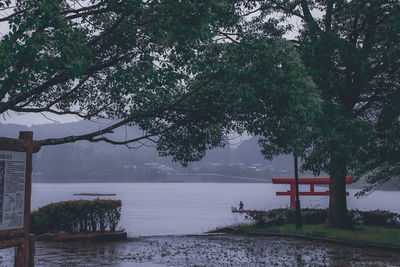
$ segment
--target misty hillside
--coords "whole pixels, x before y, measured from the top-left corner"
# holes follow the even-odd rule
[[[261,148],[258,143],[258,137],[253,137],[249,139],[242,142],[236,149],[232,151],[232,163],[242,163],[246,165],[253,165],[255,164],[267,166],[275,170],[279,173],[284,173],[293,174],[294,166],[293,157],[288,155],[284,155],[276,156],[273,161],[267,160],[264,157],[261,153]]]
[[[198,182],[207,181],[230,182],[234,181],[241,182],[240,178],[231,177],[247,177],[270,181],[271,177],[293,176],[293,159],[289,156],[280,156],[271,161],[263,160],[256,136],[244,141],[234,149],[229,146],[208,151],[206,155],[201,161],[191,163],[185,168],[178,163],[172,162],[170,158],[159,157],[154,147],[144,146],[137,149],[129,149],[125,146],[117,146],[102,142],[92,143],[85,141],[54,146],[44,146],[34,157],[34,182],[60,182],[117,181],[132,182],[189,181]],[[105,127],[105,122],[94,123],[87,121],[81,121],[72,123],[35,125],[31,127],[12,124],[0,124],[1,136],[6,137],[17,138],[19,131],[33,131],[35,140],[81,134]],[[112,135],[118,139],[123,140],[126,136],[131,137],[138,136],[142,133],[139,128],[132,127],[117,131]],[[209,176],[213,173],[217,176]],[[242,180],[248,182],[252,180]]]

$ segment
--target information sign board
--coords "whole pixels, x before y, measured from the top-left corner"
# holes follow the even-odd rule
[[[14,151],[0,150],[0,230],[8,230],[24,228],[24,213],[26,174],[26,165],[27,153]]]

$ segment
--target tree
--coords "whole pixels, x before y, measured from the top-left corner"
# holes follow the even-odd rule
[[[72,114],[84,119],[110,119],[112,124],[96,131],[90,131],[84,134],[40,140],[41,146],[54,145],[84,140],[92,142],[104,142],[129,145],[141,140],[148,140],[155,143],[160,154],[184,163],[202,158],[208,149],[224,145],[224,138],[231,131],[244,131],[244,126],[237,117],[248,112],[242,103],[253,101],[253,94],[272,94],[272,98],[265,98],[267,116],[280,116],[276,107],[285,97],[288,86],[281,93],[278,84],[284,81],[280,64],[289,59],[285,54],[288,49],[283,41],[273,41],[274,30],[261,38],[243,34],[247,18],[252,13],[245,13],[247,1],[176,1],[172,0],[156,1],[114,1],[92,0],[56,1],[48,0],[30,1],[1,2],[0,7],[5,12],[0,22],[10,28],[2,37],[0,43],[0,115],[10,111],[26,113],[48,112],[60,115]],[[144,131],[144,135],[115,140],[111,135],[114,130],[135,125]]]
[[[103,141],[115,144],[130,144],[140,140],[148,140],[159,142],[158,138],[168,131],[178,131],[188,126],[187,122],[179,117],[184,116],[186,111],[179,108],[184,102],[193,97],[209,83],[216,79],[219,75],[210,76],[200,84],[192,80],[197,75],[196,64],[202,52],[213,40],[220,29],[229,28],[237,21],[235,6],[227,1],[101,1],[54,1],[50,0],[30,1],[3,1],[0,5],[4,15],[0,18],[1,26],[8,26],[8,30],[3,32],[0,43],[0,115],[11,111],[29,113],[47,112],[60,115],[72,114],[84,119],[104,118],[112,120],[112,124],[102,129],[78,135],[40,140],[41,145],[53,145],[83,140],[94,142]],[[109,135],[117,128],[136,125],[145,131],[143,135],[116,141]],[[221,143],[225,128],[218,128],[223,133],[213,136],[198,127],[192,134],[199,136],[208,148]],[[205,111],[202,116],[207,119],[210,115]],[[193,116],[192,121],[199,120]]]
[[[278,57],[280,61],[277,65],[279,71],[274,73],[276,91],[269,92],[266,94],[261,90],[255,94],[255,101],[250,104],[252,112],[244,114],[244,121],[246,129],[252,134],[260,136],[259,143],[262,148],[262,154],[268,159],[272,159],[274,156],[282,154],[292,154],[294,159],[295,182],[296,198],[296,229],[301,228],[301,217],[298,182],[298,156],[305,156],[306,150],[310,148],[315,126],[316,118],[320,113],[320,107],[316,87],[311,78],[308,76],[306,71],[293,47],[287,46],[282,55]],[[274,106],[278,109],[273,112],[278,116],[271,114],[267,115],[270,109],[269,104],[269,99],[276,97],[272,102],[280,104]]]
[[[276,17],[281,29],[288,33],[293,31],[295,22],[300,22],[301,26],[293,42],[296,46],[301,58],[313,80],[319,88],[322,113],[318,120],[318,127],[313,130],[313,142],[307,151],[304,168],[312,170],[317,173],[325,170],[331,177],[330,190],[331,191],[327,223],[331,226],[348,227],[345,189],[345,178],[347,174],[355,174],[357,179],[367,175],[368,181],[381,182],[398,173],[398,160],[391,158],[399,152],[399,109],[397,104],[399,99],[400,72],[399,68],[400,64],[400,2],[391,0],[360,1],[326,0],[299,0],[291,1],[276,0],[272,1],[252,1],[251,9],[259,14],[252,19],[259,31],[264,31],[266,25],[270,25],[271,17]]]
[[[239,33],[228,33],[235,37],[228,42],[216,43],[209,46],[199,63],[199,72],[195,82],[202,84],[209,77],[218,73],[219,77],[215,82],[207,84],[197,97],[185,102],[182,108],[195,113],[203,113],[206,109],[212,119],[206,120],[202,117],[191,126],[206,129],[214,136],[218,134],[218,128],[228,124],[230,129],[240,133],[246,131],[252,134],[265,136],[261,141],[265,147],[269,144],[273,145],[275,150],[263,154],[269,158],[284,153],[296,153],[303,156],[308,140],[305,133],[314,120],[315,113],[320,109],[314,83],[307,74],[306,70],[295,51],[294,47],[277,35],[259,35],[247,32]],[[170,131],[162,137],[164,146],[175,147],[164,154],[165,149],[161,148],[161,155],[165,156],[178,155],[186,155],[189,143],[194,142],[190,149],[196,144],[202,145],[194,139],[192,134],[186,132]],[[193,150],[189,154],[193,154]]]

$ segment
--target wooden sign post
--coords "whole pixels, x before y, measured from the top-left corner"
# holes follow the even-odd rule
[[[40,150],[40,146],[39,142],[33,140],[33,132],[19,132],[19,139],[15,139],[0,137],[0,248],[15,247],[15,254],[14,267],[30,267],[34,266],[34,235],[29,234],[31,196],[32,178],[32,153],[36,153]]]

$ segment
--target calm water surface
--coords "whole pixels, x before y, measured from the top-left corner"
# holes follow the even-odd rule
[[[73,193],[115,193],[116,197],[104,197],[122,200],[122,215],[120,227],[126,230],[130,237],[143,236],[198,234],[222,226],[245,222],[243,214],[231,213],[230,206],[238,206],[239,200],[244,201],[244,209],[260,209],[265,210],[274,208],[285,207],[289,206],[289,197],[275,195],[276,191],[288,191],[288,185],[276,185],[265,183],[70,183],[58,184],[34,183],[32,194],[32,211],[42,206],[52,202],[75,199],[93,199],[97,197],[79,196],[74,196]],[[349,209],[357,208],[363,210],[384,209],[400,213],[399,192],[395,191],[377,191],[366,197],[358,199],[353,196],[358,190],[349,189],[348,205]],[[328,208],[328,197],[320,197],[301,197],[301,207],[318,208]],[[319,191],[325,191],[327,187],[315,189]]]

